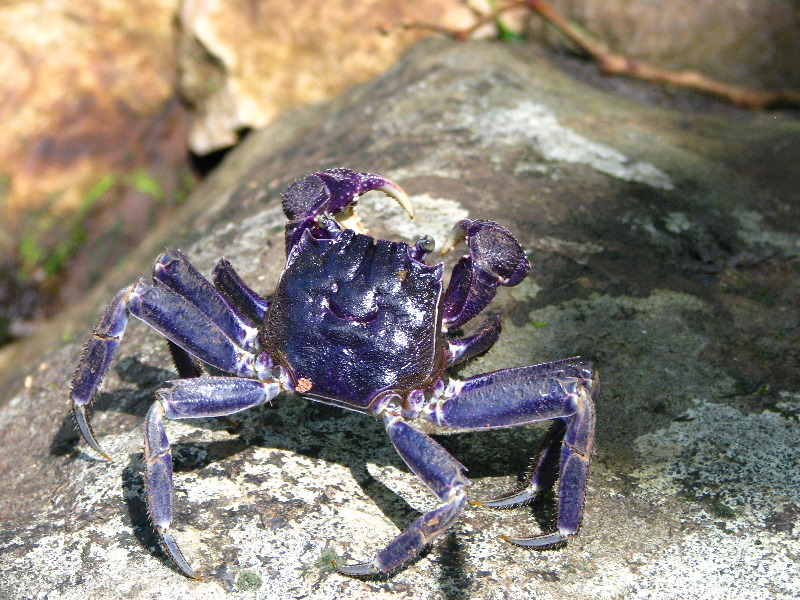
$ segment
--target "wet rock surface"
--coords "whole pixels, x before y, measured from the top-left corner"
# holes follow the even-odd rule
[[[747,113],[704,103],[702,112],[637,103],[635,86],[614,92],[554,69],[549,58],[528,47],[436,41],[417,46],[390,72],[322,106],[290,114],[251,136],[193,196],[175,220],[163,223],[88,302],[2,355],[0,422],[0,551],[3,557],[0,597],[29,598],[154,597],[320,598],[790,598],[799,595],[800,431],[798,169],[800,125],[794,113]],[[439,240],[459,217],[492,218],[508,226],[530,253],[533,270],[524,284],[501,293],[488,310],[503,315],[504,334],[494,349],[461,368],[460,376],[581,354],[594,360],[602,376],[597,441],[583,529],[562,548],[529,552],[498,540],[500,534],[525,535],[553,525],[552,494],[528,507],[502,511],[469,507],[453,529],[403,570],[386,578],[361,582],[331,573],[329,558],[366,559],[435,501],[396,455],[377,420],[290,397],[236,417],[236,426],[212,419],[168,423],[176,460],[176,538],[205,582],[187,581],[165,558],[147,521],[142,491],[141,423],[159,384],[174,376],[163,340],[139,323],[132,324],[95,406],[94,430],[114,463],[98,460],[79,439],[67,411],[67,383],[85,336],[115,290],[147,272],[160,249],[179,246],[205,274],[223,254],[260,293],[273,290],[284,259],[279,193],[295,178],[332,165],[379,172],[402,184],[419,210],[412,223],[381,198],[364,198],[360,212],[375,235],[410,240],[429,232]],[[543,426],[437,437],[469,469],[474,499],[514,487],[542,439]]]

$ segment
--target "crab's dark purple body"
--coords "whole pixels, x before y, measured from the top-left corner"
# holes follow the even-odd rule
[[[92,447],[108,459],[96,441],[86,411],[121,340],[130,314],[166,336],[180,377],[158,391],[145,423],[145,490],[150,517],[166,552],[186,575],[199,578],[185,560],[170,531],[173,508],[172,456],[163,420],[230,415],[267,402],[283,391],[383,418],[389,438],[404,461],[440,500],[440,504],[414,521],[369,562],[335,567],[344,574],[362,576],[398,569],[453,524],[465,505],[469,484],[462,465],[419,427],[423,420],[445,429],[477,430],[553,420],[553,426],[525,487],[503,497],[472,503],[497,508],[524,503],[555,481],[543,465],[559,460],[557,530],[527,538],[503,538],[523,547],[550,546],[578,532],[594,432],[594,401],[599,387],[591,364],[578,358],[496,371],[460,380],[450,377],[447,369],[491,347],[500,335],[500,317],[488,318],[468,336],[456,337],[455,332],[489,305],[499,285],[516,286],[531,268],[520,245],[508,231],[494,222],[468,219],[459,222],[445,242],[443,253],[460,241],[468,242],[469,252],[459,259],[445,288],[442,264],[426,264],[434,242],[427,236],[412,246],[365,236],[353,212],[358,196],[369,190],[381,190],[396,199],[411,214],[409,199],[396,184],[378,175],[333,168],[293,182],[284,195],[287,262],[270,303],[249,288],[224,258],[215,268],[211,282],[204,278],[179,251],[166,251],[156,262],[151,283],[142,279],[116,294],[86,345],[72,381],[71,405],[82,433]],[[228,375],[203,376],[204,364]]]
[[[304,393],[358,409],[368,409],[373,399],[383,391],[405,392],[426,383],[432,384],[443,360],[443,340],[437,329],[440,324],[439,308],[442,291],[442,265],[430,266],[410,256],[410,247],[403,243],[379,240],[345,229],[336,239],[318,239],[308,230],[290,252],[285,270],[267,313],[263,332],[265,348],[274,359],[285,365],[295,382],[304,379],[311,387]]]

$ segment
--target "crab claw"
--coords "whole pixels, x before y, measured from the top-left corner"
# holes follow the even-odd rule
[[[338,168],[315,173],[292,183],[284,193],[282,206],[287,217],[293,222],[293,229],[303,231],[305,223],[325,213],[335,216],[338,223],[345,229],[351,229],[362,233],[366,231],[357,218],[354,211],[358,197],[369,191],[375,190],[380,191],[395,199],[411,218],[413,218],[413,208],[407,194],[395,183],[377,174],[356,172],[348,169]]]
[[[446,254],[462,241],[467,241],[469,252],[460,259],[453,271],[444,300],[444,325],[448,330],[458,327],[481,312],[495,296],[497,286],[515,286],[526,277],[530,269],[530,264],[520,244],[507,229],[492,221],[485,220],[465,219],[456,224],[447,237],[442,247],[441,253]]]
[[[73,402],[73,412],[79,429],[84,438],[90,446],[92,448],[105,459],[109,461],[112,460],[108,454],[101,448],[94,435],[92,427],[87,415],[86,406],[77,404]]]

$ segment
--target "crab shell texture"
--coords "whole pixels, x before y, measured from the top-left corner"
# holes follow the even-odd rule
[[[500,336],[500,317],[489,317],[468,336],[458,337],[461,326],[480,313],[494,297],[498,286],[516,286],[531,269],[522,247],[507,229],[491,221],[466,219],[457,223],[443,245],[442,254],[465,240],[469,252],[459,258],[445,289],[442,264],[425,263],[435,244],[428,235],[412,245],[369,237],[353,212],[359,195],[377,189],[392,197],[413,217],[410,200],[398,185],[379,175],[334,168],[304,177],[290,185],[283,197],[286,226],[286,264],[270,302],[249,288],[224,258],[214,270],[212,281],[205,279],[180,251],[167,251],[155,262],[152,283],[142,279],[119,292],[101,317],[79,360],[72,382],[71,403],[79,428],[90,446],[107,458],[92,431],[87,409],[118,347],[131,314],[166,337],[180,377],[159,390],[145,421],[145,491],[149,514],[164,549],[184,574],[199,579],[183,556],[171,532],[174,493],[172,455],[163,420],[230,415],[264,403],[285,391],[382,418],[391,441],[407,465],[441,501],[404,530],[369,562],[335,566],[343,575],[364,576],[393,571],[409,561],[456,520],[464,507],[468,485],[463,466],[418,426],[422,420],[443,428],[477,430],[553,420],[552,428],[523,488],[500,497],[472,503],[497,509],[524,503],[556,481],[546,465],[558,462],[558,523],[555,531],[524,538],[503,538],[515,544],[535,548],[551,546],[578,532],[594,432],[594,400],[600,387],[591,363],[577,358],[486,373],[460,381],[448,376],[448,368],[489,349]],[[208,368],[223,375],[206,376]]]
[[[389,391],[404,395],[412,389],[431,386],[443,370],[444,363],[444,341],[439,329],[441,325],[442,265],[430,266],[409,256],[409,248],[406,244],[373,239],[346,229],[335,239],[318,239],[308,229],[292,250],[268,311],[262,332],[265,348],[272,358],[287,369],[295,383],[304,380],[307,395],[317,396],[355,408],[368,409],[376,395]]]

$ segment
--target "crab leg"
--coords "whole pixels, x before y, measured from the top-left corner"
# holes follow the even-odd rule
[[[127,302],[132,288],[126,288],[117,293],[95,326],[91,337],[85,345],[72,379],[70,397],[77,424],[84,438],[92,448],[107,460],[112,459],[101,449],[94,436],[86,410],[117,350],[125,331],[128,321]]]
[[[335,565],[336,569],[343,574],[355,576],[366,576],[393,571],[418,554],[428,544],[450,527],[460,514],[464,506],[469,482],[463,474],[465,468],[434,440],[388,411],[383,415],[386,429],[395,448],[408,466],[442,502],[438,507],[424,514],[405,529],[380,552],[372,562],[349,565]]]
[[[168,287],[193,304],[209,317],[229,338],[247,350],[257,350],[258,325],[261,321],[253,322],[239,310],[236,305],[230,303],[216,287],[198,272],[181,251],[166,250],[156,261],[153,272],[153,278]]]
[[[213,272],[212,279],[215,287],[223,294],[230,304],[238,306],[250,321],[252,325],[258,325],[263,322],[269,302],[247,286],[229,262],[224,258],[219,261]]]
[[[449,341],[449,355],[448,366],[453,366],[465,361],[491,348],[499,338],[501,331],[500,316],[495,316],[487,319],[469,336],[461,338],[455,339]]]
[[[156,401],[148,412],[145,423],[145,493],[151,521],[159,536],[165,551],[184,574],[192,578],[201,579],[187,563],[169,530],[173,516],[173,464],[170,446],[163,424],[163,419],[179,419],[227,416],[268,402],[282,390],[278,380],[261,381],[231,377],[200,377],[192,379],[174,381],[157,392]]]
[[[521,246],[508,230],[494,222],[483,220],[465,219],[456,224],[443,245],[441,252],[445,255],[461,241],[468,242],[469,253],[461,258],[454,268],[443,300],[443,326],[445,331],[454,329],[467,322],[483,310],[494,298],[498,286],[515,286],[526,277],[530,269],[530,264]]]
[[[554,460],[559,460],[560,451],[563,441],[566,428],[569,423],[569,419],[556,419],[549,430],[540,450],[529,471],[528,484],[523,488],[488,500],[472,501],[473,504],[495,508],[506,508],[525,504],[533,499],[537,493],[550,489],[556,480],[557,474],[549,468]]]
[[[593,444],[595,416],[593,401],[598,389],[596,376],[590,363],[576,359],[568,360],[498,371],[477,376],[458,382],[452,381],[441,397],[427,407],[423,415],[437,425],[465,429],[483,429],[507,427],[551,419],[567,422],[562,434],[558,424],[534,467],[530,484],[520,492],[490,501],[479,501],[474,504],[501,507],[522,503],[530,499],[542,483],[542,467],[558,448],[557,441],[561,440],[558,492],[557,531],[527,538],[503,538],[517,545],[532,547],[542,547],[554,544],[577,532],[581,523],[588,470]]]
[[[256,376],[255,355],[242,349],[208,316],[190,301],[161,284],[153,284],[142,280],[120,291],[114,298],[95,327],[92,336],[87,342],[72,379],[70,399],[79,429],[91,447],[105,458],[110,459],[96,441],[85,409],[90,403],[122,339],[130,314],[142,320],[184,351],[221,370],[245,376]]]

